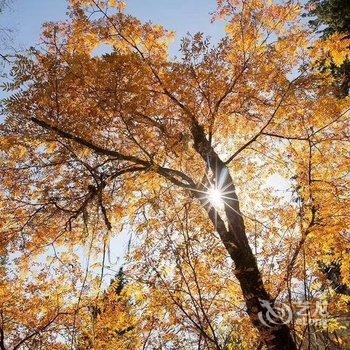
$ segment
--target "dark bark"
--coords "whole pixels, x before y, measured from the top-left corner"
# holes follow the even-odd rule
[[[235,192],[235,187],[232,178],[226,165],[219,157],[205,136],[203,127],[194,120],[192,122],[192,133],[194,141],[194,148],[208,165],[213,175],[215,181],[220,183],[225,192],[230,192],[225,197],[225,212],[228,225],[227,229],[224,222],[215,210],[205,203],[197,192],[196,195],[205,207],[211,220],[215,226],[224,245],[235,264],[235,269],[234,273],[240,284],[245,302],[248,314],[253,324],[259,332],[268,349],[281,350],[296,350],[296,345],[289,328],[280,318],[273,317],[277,325],[270,326],[261,322],[259,318],[259,313],[266,321],[266,317],[267,310],[261,305],[260,301],[268,302],[276,314],[277,312],[274,306],[274,301],[266,290],[257,263],[256,259],[250,247],[245,229],[244,221],[240,211],[238,198]]]
[[[337,262],[334,262],[328,265],[321,263],[319,263],[319,265],[320,269],[327,279],[329,280],[332,287],[335,291],[336,293],[345,295],[350,296],[350,288],[346,285],[342,283],[341,270],[341,264]]]
[[[1,325],[0,326],[0,350],[7,350],[5,345],[5,341],[4,324],[4,317],[3,312],[4,311],[0,310]]]
[[[3,328],[0,328],[0,349],[2,350],[6,350],[5,343],[4,335],[4,331]]]

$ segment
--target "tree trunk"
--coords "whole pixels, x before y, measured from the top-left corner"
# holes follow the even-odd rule
[[[227,229],[225,223],[214,208],[210,207],[196,191],[196,196],[205,207],[211,220],[215,226],[218,233],[224,245],[235,264],[235,268],[234,273],[239,282],[245,302],[248,314],[252,323],[259,332],[268,349],[273,350],[296,350],[296,345],[289,328],[278,315],[274,302],[264,286],[261,274],[258,268],[256,259],[249,245],[245,229],[243,218],[240,211],[239,204],[232,178],[226,165],[218,156],[206,138],[203,127],[193,120],[192,132],[194,143],[194,147],[208,165],[212,172],[215,183],[220,183],[225,192],[230,193],[225,195],[225,211],[228,227]],[[271,324],[263,321],[273,314],[273,323]],[[270,305],[270,309],[266,308],[266,305]]]

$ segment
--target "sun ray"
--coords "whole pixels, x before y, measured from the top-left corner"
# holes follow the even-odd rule
[[[223,201],[223,197],[222,196],[223,194],[220,189],[214,186],[212,186],[207,192],[207,194],[208,198],[212,205],[216,206],[220,206],[221,205]]]

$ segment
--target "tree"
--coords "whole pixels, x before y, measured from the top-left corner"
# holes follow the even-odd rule
[[[350,7],[348,1],[338,0],[313,0],[309,1],[308,5],[310,9],[310,15],[315,17],[310,24],[318,28],[325,24],[326,27],[322,29],[323,36],[328,37],[336,33],[350,34],[350,17],[349,13]]]
[[[348,1],[338,0],[311,0],[308,4],[310,10],[308,15],[314,18],[309,21],[313,27],[319,29],[322,34],[322,36],[326,41],[330,36],[338,35],[337,40],[344,40],[350,37],[350,6]],[[324,69],[329,70],[334,77],[339,87],[339,96],[344,97],[349,94],[350,84],[350,66],[349,57],[347,57],[345,61],[340,64],[335,60],[327,64],[327,59],[321,60],[321,64]],[[349,47],[345,47],[345,51],[349,51]]]
[[[349,3],[345,1],[334,0],[320,1],[313,0],[308,3],[309,12],[308,15],[313,18],[309,22],[313,28],[318,30],[322,33],[322,37],[326,42],[331,36],[336,36],[338,40],[342,41],[350,37],[350,15],[349,17],[350,8]],[[350,48],[345,45],[344,50],[346,56],[340,59],[340,62],[331,57],[330,61],[323,57],[319,60],[321,72],[330,72],[335,79],[338,91],[337,95],[343,98],[349,95],[350,81],[350,61],[347,53]],[[337,292],[349,295],[349,291],[346,285],[342,284],[340,269],[340,262],[336,261],[328,265],[321,264],[321,268]]]
[[[71,311],[64,306],[64,301],[67,295],[72,296],[72,289],[69,285],[69,280],[65,278],[62,273],[53,277],[50,273],[46,272],[31,271],[31,278],[18,274],[13,267],[7,267],[7,274],[4,267],[0,269],[1,278],[0,291],[1,298],[0,307],[0,350],[16,350],[32,348],[39,349],[45,349],[50,348],[56,350],[63,350],[63,348],[57,340],[57,336],[62,333],[62,329],[61,324],[68,324],[67,317]]]
[[[127,286],[125,282],[125,277],[122,269],[120,269],[115,280],[112,280],[107,290],[98,298],[92,298],[85,309],[85,313],[81,315],[78,330],[79,335],[77,348],[82,350],[91,348],[98,349],[134,349],[138,347],[141,342],[139,338],[140,330],[135,331],[139,322],[135,311],[137,310],[136,303],[139,301],[126,289],[130,288],[132,292],[132,286]]]
[[[347,189],[347,123],[349,101],[336,99],[331,82],[311,67],[315,51],[309,48],[310,36],[300,22],[301,8],[292,2],[284,4],[261,1],[218,1],[217,16],[227,22],[227,35],[215,46],[211,46],[201,33],[183,40],[181,60],[170,60],[168,50],[173,34],[159,25],[145,24],[124,13],[124,4],[116,1],[72,0],[70,21],[46,24],[43,33],[45,46],[40,50],[31,50],[26,57],[20,57],[13,69],[15,94],[6,103],[7,119],[1,130],[3,212],[5,224],[1,238],[3,251],[43,254],[52,243],[67,249],[91,242],[91,249],[105,257],[106,247],[114,233],[126,222],[137,234],[140,245],[131,256],[136,265],[130,269],[140,278],[142,270],[148,272],[147,287],[139,287],[148,298],[148,310],[165,310],[162,316],[144,318],[151,321],[145,329],[148,344],[161,335],[161,329],[172,329],[170,341],[164,333],[161,341],[191,349],[192,343],[176,338],[176,332],[197,335],[199,349],[239,349],[250,348],[238,332],[249,327],[247,323],[233,324],[238,311],[226,306],[224,300],[232,302],[232,307],[242,304],[254,328],[248,336],[258,348],[264,345],[269,349],[295,349],[304,342],[303,333],[311,336],[310,326],[286,325],[277,311],[276,299],[292,303],[296,291],[304,285],[304,298],[310,300],[308,273],[315,274],[314,257],[323,262],[331,250],[342,261],[343,284],[348,285],[347,273],[350,263],[346,257],[349,247],[345,219],[349,209],[343,196]],[[292,195],[282,198],[273,194],[266,183],[274,173],[291,181]],[[93,51],[103,43],[114,48],[111,54],[97,56]],[[275,316],[273,323],[261,322],[271,310]],[[338,215],[331,215],[333,204]]]

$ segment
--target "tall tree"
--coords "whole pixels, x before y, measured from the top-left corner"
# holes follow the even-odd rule
[[[300,258],[310,240],[311,263],[317,252],[317,233],[322,227],[328,242],[340,257],[349,246],[340,218],[329,216],[329,204],[336,202],[340,217],[346,216],[348,206],[334,198],[325,183],[333,183],[331,168],[338,164],[336,186],[340,189],[347,171],[346,133],[348,101],[335,99],[331,84],[308,66],[313,58],[308,31],[300,23],[301,7],[289,1],[285,4],[262,1],[218,1],[217,17],[227,21],[226,36],[213,48],[201,33],[183,41],[181,60],[169,59],[169,47],[174,35],[160,26],[146,23],[124,13],[124,4],[118,1],[72,0],[70,21],[47,24],[43,32],[44,47],[20,58],[13,70],[15,94],[7,101],[7,119],[1,130],[2,170],[1,175],[5,206],[4,219],[7,223],[0,239],[4,250],[43,253],[47,246],[54,244],[69,247],[85,243],[91,237],[91,245],[105,256],[106,246],[117,229],[125,222],[139,233],[139,240],[145,231],[144,247],[135,253],[135,260],[141,255],[151,269],[148,291],[154,289],[160,301],[165,293],[198,333],[198,344],[205,349],[222,349],[243,346],[237,334],[221,341],[210,313],[211,301],[201,294],[201,284],[207,296],[220,288],[204,276],[206,271],[223,280],[218,271],[221,267],[238,284],[245,310],[261,341],[269,349],[296,349],[299,339],[294,327],[283,322],[275,304],[276,299],[292,299],[292,288],[300,290],[300,281],[307,283],[306,268],[300,267]],[[272,196],[265,183],[274,174],[294,179],[296,200]],[[110,45],[113,53],[99,56],[93,51],[102,44]],[[270,272],[258,259],[260,250],[270,263]],[[178,319],[177,313],[171,312],[161,322]],[[168,287],[172,276],[180,291]],[[272,312],[275,316],[272,323],[262,322]],[[338,238],[330,225],[339,224]],[[263,224],[266,217],[275,223],[267,227]],[[221,249],[212,250],[214,242],[221,242]],[[156,246],[150,256],[146,248]],[[180,287],[186,285],[186,298]],[[228,269],[224,258],[231,258]],[[196,307],[189,313],[190,302]],[[326,160],[323,152],[333,156]],[[258,235],[257,225],[264,227]],[[344,265],[344,272],[350,265],[347,261]],[[193,279],[188,285],[189,274]]]
[[[314,18],[309,22],[313,27],[318,29],[322,33],[322,37],[325,39],[338,34],[337,40],[343,41],[350,37],[350,5],[348,1],[340,0],[312,0],[308,2],[309,11],[308,15]],[[329,70],[336,79],[339,91],[338,95],[343,98],[349,94],[350,84],[350,62],[348,56],[344,62],[338,62],[334,59],[327,64],[324,59],[320,62],[324,70]],[[345,50],[349,52],[350,48],[348,45]]]

